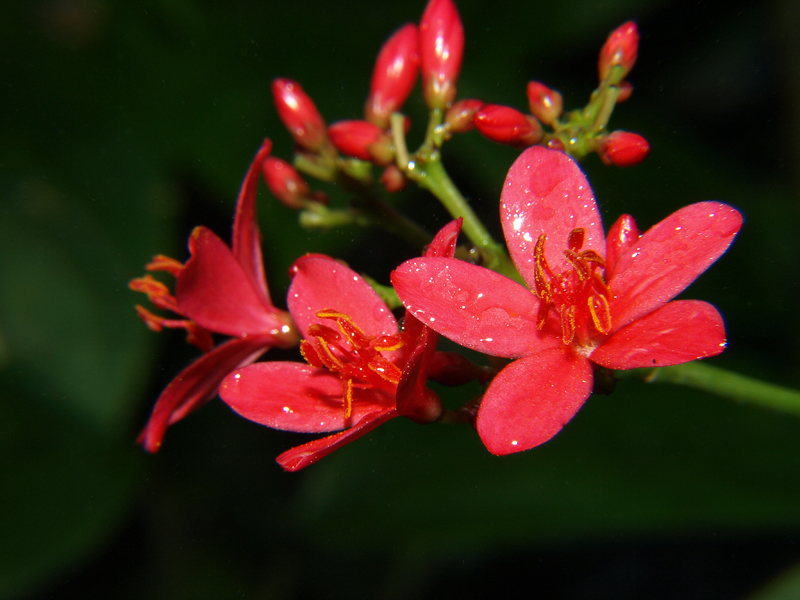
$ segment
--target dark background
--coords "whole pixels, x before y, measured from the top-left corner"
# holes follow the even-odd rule
[[[268,85],[277,75],[299,80],[329,121],[360,116],[379,44],[402,23],[419,20],[424,1],[394,2],[390,10],[368,0],[335,2],[240,2],[50,0],[6,6],[0,29],[0,598],[470,598],[518,596],[556,598],[780,598],[778,587],[753,596],[779,576],[788,595],[800,592],[800,420],[681,388],[622,381],[613,395],[593,397],[565,430],[542,448],[507,458],[492,457],[469,428],[393,421],[299,474],[284,474],[273,458],[307,437],[272,431],[238,418],[217,400],[170,430],[158,455],[146,455],[133,442],[160,390],[196,353],[178,332],[152,333],[137,319],[132,305],[143,300],[126,287],[156,252],[186,259],[185,240],[194,225],[205,224],[227,239],[234,200],[243,175],[263,137],[273,138],[277,156],[291,158],[291,140],[276,118]],[[467,36],[459,95],[526,108],[525,84],[535,77],[562,91],[567,108],[582,106],[596,83],[596,56],[608,32],[633,17],[641,30],[640,59],[631,76],[636,92],[612,117],[611,127],[640,131],[653,145],[646,163],[628,170],[607,168],[593,155],[584,164],[608,225],[624,211],[634,214],[643,230],[687,203],[713,198],[743,210],[747,223],[731,250],[685,294],[712,301],[727,318],[730,349],[708,363],[798,388],[798,288],[800,19],[793,2],[650,0],[531,2],[461,0],[459,5]],[[273,298],[281,305],[290,262],[306,250],[329,252],[386,284],[390,268],[417,252],[371,231],[304,232],[293,213],[262,191],[259,207]],[[455,139],[444,148],[445,165],[496,234],[498,190],[516,153],[472,134]],[[448,219],[429,195],[411,190],[394,201],[433,231]],[[421,140],[425,114],[418,87],[407,108],[414,121],[410,143]],[[337,206],[347,197],[329,189]]]

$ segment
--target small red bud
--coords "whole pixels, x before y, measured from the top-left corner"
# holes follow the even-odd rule
[[[612,32],[601,49],[598,62],[599,80],[603,81],[607,78],[612,67],[620,64],[624,69],[623,79],[629,73],[637,59],[639,39],[638,29],[635,22],[630,21],[625,23]]]
[[[546,146],[551,149],[555,150],[564,151],[565,149],[564,143],[560,139],[556,138],[552,138],[547,142]]]
[[[464,133],[474,129],[473,119],[477,111],[484,105],[483,101],[475,99],[466,99],[458,101],[447,110],[444,118],[444,122],[448,127],[449,133]]]
[[[384,165],[391,163],[394,158],[394,154],[390,137],[380,128],[374,124],[367,121],[355,120],[345,120],[332,124],[328,129],[328,136],[335,147],[344,154],[361,160],[373,162],[377,164]]]
[[[384,44],[377,58],[371,81],[370,95],[365,106],[365,118],[382,129],[389,127],[389,116],[403,105],[415,84],[419,68],[420,59],[418,30],[416,25],[409,23],[397,30]]]
[[[629,99],[633,92],[633,85],[627,81],[623,81],[619,86],[620,90],[616,100],[617,103],[622,103]]]
[[[618,130],[605,136],[601,140],[600,150],[599,154],[605,164],[621,167],[628,167],[636,165],[645,159],[649,153],[650,149],[649,143],[641,136],[635,133]]]
[[[487,104],[482,107],[475,115],[473,122],[478,131],[490,140],[520,148],[528,147],[541,141],[543,134],[542,126],[533,116],[524,114],[511,107],[499,105]]]
[[[561,115],[563,108],[563,101],[562,96],[559,92],[552,89],[537,81],[529,81],[527,88],[527,94],[531,113],[544,123],[550,125]]]
[[[393,193],[401,191],[407,186],[408,181],[400,169],[395,164],[389,164],[384,170],[380,179],[380,181],[388,192]]]
[[[463,56],[464,38],[463,26],[457,10],[452,0],[430,0],[423,13],[420,24],[420,50],[424,97],[429,108],[446,109],[456,97],[456,85],[460,70]]]
[[[309,186],[297,171],[287,162],[274,157],[267,157],[262,164],[262,170],[266,184],[272,193],[286,206],[293,209],[304,209],[311,194]]]
[[[299,146],[316,153],[326,141],[325,122],[310,97],[304,92],[299,84],[290,79],[274,79],[272,89],[275,104],[279,117]]]
[[[627,214],[623,214],[609,230],[607,238],[605,277],[607,281],[612,274],[615,264],[618,259],[624,252],[638,243],[640,237],[640,233],[633,217]]]

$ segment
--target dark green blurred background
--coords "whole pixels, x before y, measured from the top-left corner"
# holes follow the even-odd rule
[[[402,22],[419,20],[424,0],[394,2],[391,10],[368,0],[269,2],[45,0],[6,6],[0,29],[0,598],[475,598],[490,597],[601,598],[747,598],[800,561],[800,420],[683,389],[622,382],[613,395],[594,397],[563,432],[541,449],[501,459],[488,454],[470,428],[394,421],[299,474],[284,474],[273,460],[278,453],[307,439],[246,423],[216,400],[168,432],[162,452],[147,456],[133,442],[161,388],[196,355],[179,332],[152,333],[137,319],[132,305],[143,300],[126,287],[156,252],[186,259],[185,240],[194,225],[207,224],[227,240],[238,185],[263,137],[273,138],[276,154],[289,159],[292,147],[274,112],[268,84],[276,75],[299,80],[329,121],[360,116],[375,56],[382,41]],[[800,121],[800,20],[793,1],[653,0],[527,2],[460,0],[467,42],[459,95],[526,108],[524,85],[535,77],[562,91],[568,109],[584,104],[596,80],[596,55],[608,32],[629,18],[637,18],[642,38],[633,98],[615,112],[610,125],[643,133],[654,149],[645,163],[630,170],[608,169],[593,155],[584,162],[607,223],[630,211],[644,229],[682,205],[709,198],[729,202],[745,212],[746,223],[734,247],[685,294],[715,302],[728,320],[730,349],[709,363],[795,387],[800,386],[798,301]],[[295,226],[296,216],[262,191],[259,207],[273,297],[281,305],[290,262],[306,250],[331,252],[385,284],[390,269],[416,251],[369,231],[305,232]],[[445,146],[445,165],[497,234],[496,206],[502,180],[516,153],[469,134]],[[448,219],[429,196],[411,191],[396,201],[433,231]],[[421,140],[424,112],[418,89],[407,109],[415,121],[410,143]],[[800,597],[796,573],[784,589],[758,598]]]

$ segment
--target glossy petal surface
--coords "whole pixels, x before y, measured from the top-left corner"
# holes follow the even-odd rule
[[[318,369],[302,363],[275,361],[254,364],[230,374],[220,385],[220,396],[232,409],[245,418],[276,429],[310,433],[337,431],[357,422],[369,413],[394,407],[394,400],[379,390],[365,390],[356,388],[353,393],[352,415],[348,420],[344,419],[342,381],[338,376],[325,369]]]
[[[251,282],[229,248],[211,231],[200,226],[194,230],[190,239],[191,258],[187,262],[176,283],[176,297],[180,308],[183,313],[203,327],[209,330],[237,337],[247,334],[261,334],[281,328],[281,324],[272,316],[273,306],[264,304],[261,294],[257,293]]]
[[[160,448],[162,440],[168,427],[213,398],[223,378],[232,371],[255,360],[270,348],[271,336],[252,336],[247,338],[230,340],[197,359],[176,376],[162,392],[155,404],[149,420],[138,440],[150,452],[155,452]]]
[[[542,348],[561,343],[556,339],[539,333],[536,322],[539,299],[525,287],[495,272],[456,259],[440,258],[420,258],[407,261],[391,274],[393,285],[408,311],[430,328],[462,345],[490,355],[514,358],[524,356]]]
[[[397,411],[391,409],[384,411],[371,413],[363,417],[354,427],[333,435],[313,441],[291,449],[283,453],[276,459],[284,470],[292,472],[300,470],[310,465],[344,445],[368,433],[380,425],[397,416]]]
[[[586,229],[583,250],[590,249],[604,257],[605,253],[605,238],[600,217],[592,191],[587,180],[575,161],[565,154],[535,145],[523,152],[513,164],[506,178],[501,195],[500,211],[503,228],[510,255],[525,281],[532,287],[534,282],[535,253],[534,249],[540,234],[546,233],[545,256],[551,268],[557,271],[565,270],[569,264],[562,253],[567,247],[568,236],[574,228]]]
[[[321,319],[315,315],[319,310],[330,309],[346,314],[368,335],[391,335],[398,332],[397,322],[389,309],[372,288],[356,273],[348,267],[326,256],[318,255],[307,255],[297,260],[293,265],[291,270],[293,277],[287,300],[289,310],[303,336],[307,337],[308,327],[314,323],[330,324],[329,320]]]
[[[591,360],[607,368],[622,370],[637,368],[675,365],[719,354],[725,349],[725,330],[721,315],[710,303],[693,300],[670,302],[661,308],[617,331],[596,350],[591,354]]]
[[[658,308],[681,292],[720,257],[729,247],[742,224],[742,218],[739,212],[727,205],[716,202],[701,202],[680,209],[644,233],[638,243],[620,255],[608,284],[613,293],[611,305],[613,331],[618,329]]]
[[[488,450],[494,454],[501,455],[527,450],[551,439],[577,412],[591,393],[593,382],[592,368],[589,361],[572,353],[567,347],[556,347],[537,352],[514,362],[505,367],[491,383],[482,401],[477,418],[477,430]]]

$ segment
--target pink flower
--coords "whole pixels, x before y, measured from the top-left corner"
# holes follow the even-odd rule
[[[203,405],[216,395],[219,384],[228,373],[255,360],[271,347],[291,347],[298,343],[299,337],[288,313],[274,307],[270,300],[263,268],[255,206],[257,186],[262,164],[269,154],[271,143],[266,139],[247,172],[238,200],[233,227],[233,246],[231,251],[212,231],[198,226],[192,233],[189,242],[191,256],[185,265],[165,257],[158,257],[148,266],[148,270],[166,270],[177,277],[175,297],[169,294],[166,287],[149,276],[130,282],[132,290],[146,292],[156,306],[173,311],[187,318],[183,320],[162,319],[139,306],[137,310],[151,328],[182,326],[187,328],[190,339],[207,352],[176,376],[160,395],[149,419],[138,440],[150,453],[158,450],[168,427]],[[215,347],[208,332],[215,332],[234,338]]]
[[[671,301],[726,251],[742,224],[741,214],[719,202],[700,202],[679,210],[640,236],[633,219],[625,214],[612,228],[606,240],[592,190],[576,163],[565,154],[537,146],[524,151],[508,172],[501,198],[501,218],[511,258],[530,289],[485,268],[449,258],[421,258],[405,262],[392,274],[393,285],[408,311],[436,331],[462,345],[490,355],[515,359],[500,372],[487,389],[477,416],[477,430],[490,452],[500,455],[525,450],[548,441],[574,416],[593,390],[593,364],[616,370],[677,364],[718,354],[725,348],[724,324],[718,311],[708,303],[692,300]]]
[[[220,393],[223,400],[244,417],[272,428],[296,432],[319,433],[345,430],[289,450],[278,457],[279,464],[287,471],[295,471],[310,465],[334,450],[358,438],[392,418],[405,416],[423,424],[437,420],[443,411],[439,397],[426,387],[428,369],[436,346],[437,334],[409,315],[402,332],[390,310],[371,287],[352,270],[331,258],[320,255],[308,255],[296,261],[292,268],[293,279],[288,294],[288,308],[304,337],[300,350],[308,364],[292,362],[260,362],[236,371],[222,382]],[[461,222],[453,221],[438,234],[428,250],[427,256],[453,256]]]

